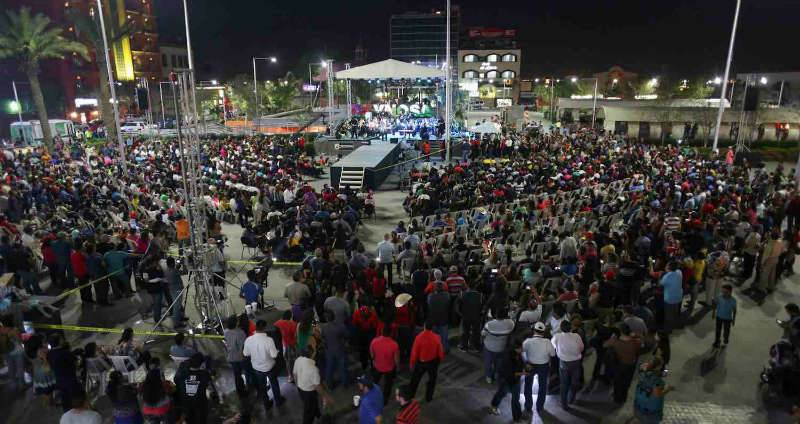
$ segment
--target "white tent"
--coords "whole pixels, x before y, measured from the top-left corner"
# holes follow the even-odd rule
[[[382,61],[348,69],[334,73],[337,79],[363,80],[368,79],[402,79],[425,78],[445,78],[445,72],[439,69],[416,65],[392,59]]]
[[[492,122],[485,122],[470,128],[470,132],[476,133],[491,134],[500,133],[501,129],[500,125]]]

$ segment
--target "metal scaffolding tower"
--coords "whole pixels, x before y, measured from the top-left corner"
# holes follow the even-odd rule
[[[347,118],[350,118],[352,113],[352,96],[351,83],[351,79],[348,78],[346,81],[346,93],[347,109],[346,114]],[[350,63],[345,63],[345,69],[350,69]]]
[[[189,294],[193,293],[192,300],[200,320],[192,326],[207,332],[221,333],[223,328],[223,317],[229,316],[228,303],[217,299],[218,294],[213,285],[214,277],[211,269],[212,259],[218,246],[207,243],[207,226],[204,194],[200,182],[202,177],[200,157],[201,149],[200,131],[196,106],[193,71],[188,70],[170,74],[173,102],[176,112],[177,137],[183,190],[179,190],[184,204],[184,208],[190,229],[190,246],[181,252],[184,269],[188,272],[188,282],[184,289],[169,307],[162,318],[154,326],[159,327],[164,318],[170,315],[169,311],[174,307],[177,302],[182,302],[184,306],[188,303]]]
[[[326,61],[327,65],[327,75],[328,109],[329,118],[328,120],[331,126],[334,120],[335,103],[334,92],[334,76],[333,63],[334,61],[330,59]]]

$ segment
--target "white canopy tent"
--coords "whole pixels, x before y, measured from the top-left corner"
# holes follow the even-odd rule
[[[494,134],[501,133],[501,125],[491,122],[485,122],[470,128],[470,132],[476,133],[489,134]]]
[[[334,76],[338,79],[353,80],[384,79],[403,79],[426,78],[444,78],[446,73],[442,70],[408,63],[392,59],[388,59],[383,61],[373,63],[336,72]]]

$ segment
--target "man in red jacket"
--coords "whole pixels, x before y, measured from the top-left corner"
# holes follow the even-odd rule
[[[89,275],[84,247],[81,245],[77,250],[73,250],[71,254],[70,259],[73,275],[77,281],[77,285],[80,286],[89,282]],[[93,303],[92,292],[91,285],[80,290],[81,294],[81,298],[83,302]]]
[[[416,336],[411,352],[410,367],[412,370],[412,376],[410,384],[412,397],[416,394],[416,391],[423,375],[427,373],[428,377],[426,388],[426,401],[431,402],[435,388],[439,365],[444,356],[444,349],[439,335],[432,331],[432,324],[426,321],[423,332]]]

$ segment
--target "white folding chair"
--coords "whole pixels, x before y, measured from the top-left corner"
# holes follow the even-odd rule
[[[137,364],[135,359],[129,356],[107,356],[111,361],[113,366],[116,371],[120,372],[123,376],[127,377],[130,383],[134,383],[136,379],[136,374],[139,368]]]

